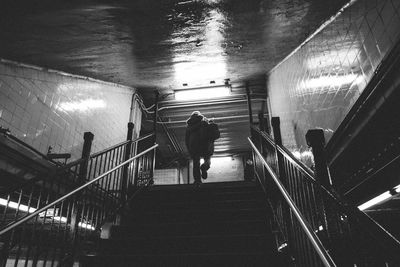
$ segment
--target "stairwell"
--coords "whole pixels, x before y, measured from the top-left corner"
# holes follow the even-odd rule
[[[270,213],[265,200],[265,196],[260,186],[252,182],[225,182],[204,184],[199,188],[189,185],[154,186],[139,195],[130,205],[129,214],[120,226],[113,226],[111,230],[111,239],[101,239],[99,251],[94,255],[86,255],[81,262],[82,266],[285,266],[277,251],[269,220]]]

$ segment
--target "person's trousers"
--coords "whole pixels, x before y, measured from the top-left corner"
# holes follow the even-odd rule
[[[200,163],[200,156],[195,156],[191,159],[193,159],[193,176],[195,181],[201,181]],[[207,157],[202,157],[204,158],[204,162],[202,165],[205,170],[208,170],[210,167],[211,162],[210,161],[210,156],[205,156]]]

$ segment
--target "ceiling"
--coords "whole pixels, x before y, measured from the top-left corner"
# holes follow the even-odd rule
[[[215,117],[222,131],[222,136],[217,143],[216,150],[234,153],[244,150],[245,137],[248,133],[247,106],[245,99],[245,81],[249,81],[253,98],[265,98],[265,74],[283,59],[325,21],[343,6],[346,0],[190,0],[186,1],[172,0],[80,0],[43,0],[39,1],[5,0],[0,11],[0,57],[126,85],[138,88],[147,106],[153,102],[153,92],[156,87],[163,96],[171,93],[173,89],[208,86],[212,80],[218,85],[229,79],[232,89],[231,102],[197,106],[193,105],[184,108],[166,107],[183,104],[166,97],[159,106],[164,108],[160,113],[160,121],[164,121],[172,136],[185,151],[183,142],[184,122],[194,108],[204,112],[206,116]],[[253,104],[256,110],[261,110],[262,100]],[[166,145],[161,150],[167,155],[171,149]]]

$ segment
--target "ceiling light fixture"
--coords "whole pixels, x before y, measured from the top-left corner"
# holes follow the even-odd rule
[[[183,101],[187,100],[208,99],[218,98],[220,97],[229,96],[231,93],[231,87],[228,83],[228,85],[224,85],[209,87],[202,87],[189,89],[177,90],[174,91],[175,96],[175,100]]]
[[[369,208],[378,204],[380,204],[388,200],[398,193],[400,193],[400,184],[396,186],[391,190],[387,191],[375,197],[359,206],[358,207],[361,211],[365,210]]]

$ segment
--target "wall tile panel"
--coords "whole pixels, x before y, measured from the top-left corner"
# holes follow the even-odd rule
[[[309,128],[322,128],[325,132],[326,139],[329,140],[350,109],[367,85],[382,60],[399,40],[400,32],[400,1],[394,0],[377,1],[373,0],[358,0],[293,54],[269,73],[268,82],[272,116],[280,116],[284,145],[293,151],[309,154],[304,135]]]
[[[10,129],[11,133],[43,153],[47,153],[48,146],[53,146],[53,153],[71,153],[74,159],[79,158],[83,142],[83,132],[88,131],[94,132],[95,137],[92,151],[96,152],[126,139],[127,124],[130,117],[130,109],[132,96],[134,92],[133,88],[126,87],[71,75],[67,75],[54,71],[44,71],[35,67],[23,66],[17,63],[2,60],[0,64],[0,126]],[[135,116],[135,124],[140,126],[140,116]],[[134,113],[141,114],[140,110]],[[136,109],[140,108],[136,104]]]

